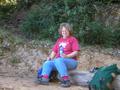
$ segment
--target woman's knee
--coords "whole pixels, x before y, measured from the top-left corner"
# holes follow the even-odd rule
[[[50,61],[46,61],[43,63],[43,67],[45,65],[51,65],[53,63]]]
[[[62,61],[63,58],[56,58],[58,59],[54,59],[54,64],[57,64],[63,62],[63,59]]]

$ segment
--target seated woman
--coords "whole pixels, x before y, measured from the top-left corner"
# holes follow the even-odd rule
[[[59,37],[57,41],[54,46],[53,45],[52,51],[50,55],[47,60],[48,61],[45,61],[42,67],[42,71],[41,74],[42,76],[38,78],[38,83],[44,85],[48,85],[49,83],[49,76],[52,70],[56,70],[59,74],[62,79],[61,86],[64,87],[70,87],[71,85],[69,78],[68,71],[69,70],[77,69],[76,68],[78,64],[77,59],[78,51],[79,53],[80,49],[79,44],[77,39],[76,38],[72,36],[72,28],[70,24],[66,23],[61,23],[58,31],[61,36],[62,37]]]

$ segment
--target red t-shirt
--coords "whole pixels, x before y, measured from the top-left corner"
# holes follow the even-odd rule
[[[64,49],[63,52],[64,50],[64,54],[67,54],[65,55],[72,53],[74,51],[79,51],[80,49],[78,41],[75,37],[71,36],[69,36],[69,37],[65,39],[61,37],[59,38],[58,39],[53,48],[52,49],[56,54],[56,58],[59,57],[60,57],[59,50],[59,46],[60,48],[61,44]],[[73,58],[76,59],[76,57]]]

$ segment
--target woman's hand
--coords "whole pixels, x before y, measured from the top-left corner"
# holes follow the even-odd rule
[[[47,60],[51,60],[51,58],[49,57],[47,57]]]
[[[47,58],[47,60],[50,60],[54,59],[54,58],[56,54],[56,53],[52,51],[51,53]]]
[[[68,56],[67,55],[63,53],[61,57],[64,58],[68,58]]]

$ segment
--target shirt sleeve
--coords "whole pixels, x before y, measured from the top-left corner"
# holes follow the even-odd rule
[[[77,39],[75,38],[73,38],[72,49],[74,51],[80,51],[80,47]]]

